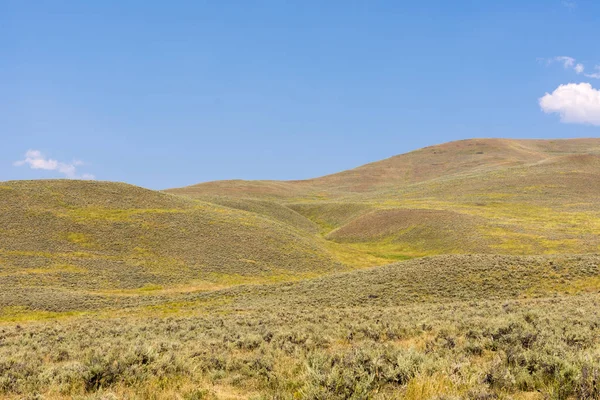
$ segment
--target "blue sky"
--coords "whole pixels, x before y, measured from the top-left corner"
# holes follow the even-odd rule
[[[600,2],[591,0],[473,1],[186,1],[164,2],[126,1],[0,1],[0,180],[67,177],[122,181],[157,189],[220,179],[302,179],[332,173],[432,144],[474,137],[546,138],[593,137],[600,133],[599,63]]]

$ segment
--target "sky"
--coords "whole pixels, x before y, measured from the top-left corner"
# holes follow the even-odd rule
[[[219,179],[306,179],[340,171],[430,145],[476,137],[537,138],[599,137],[600,131],[600,2],[593,0],[518,0],[392,1],[240,0],[151,2],[132,0],[80,1],[0,0],[0,180],[58,178],[122,181],[157,190]]]

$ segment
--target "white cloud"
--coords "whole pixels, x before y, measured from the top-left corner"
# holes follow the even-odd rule
[[[77,167],[83,165],[83,161],[77,160],[70,163],[59,162],[59,161],[45,157],[39,150],[28,150],[25,154],[25,159],[18,161],[13,164],[16,166],[22,166],[27,165],[32,169],[38,169],[43,170],[56,171],[62,174],[67,178],[72,179],[83,179],[92,180],[96,178],[92,175],[88,174],[77,175]]]
[[[547,93],[539,99],[539,103],[542,110],[546,113],[555,113],[559,114],[562,122],[566,123],[587,124],[600,126],[600,90],[594,89],[590,83],[571,84],[561,85],[551,94]]]
[[[559,56],[552,59],[548,61],[550,62],[555,61],[562,62],[565,69],[574,68],[575,66],[575,59],[571,57],[565,56]]]
[[[576,1],[572,0],[564,0],[560,3],[562,3],[562,5],[570,9],[573,9],[577,7],[577,5]]]
[[[598,72],[587,74],[583,74],[585,70],[585,66],[581,63],[576,63],[576,59],[572,57],[566,56],[558,56],[550,59],[538,58],[538,61],[542,62],[545,61],[547,65],[557,62],[561,63],[565,69],[570,69],[574,70],[578,74],[582,74],[586,76],[591,78],[600,79],[600,65],[595,66],[595,70]]]

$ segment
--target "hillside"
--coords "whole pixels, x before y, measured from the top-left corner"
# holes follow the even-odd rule
[[[536,140],[490,139],[469,139],[432,146],[361,166],[354,169],[313,179],[297,181],[245,181],[239,180],[208,182],[168,191],[193,197],[204,194],[250,197],[290,199],[304,198],[308,199],[345,197],[353,193],[375,192],[438,179],[467,175],[473,175],[506,169],[511,167],[528,166],[551,161],[553,159],[587,154],[600,155],[600,139]]]
[[[9,306],[23,305],[35,310],[60,314],[90,310],[145,315],[147,306],[155,307],[157,312],[189,314],[208,306],[212,309],[241,311],[256,308],[282,307],[301,308],[339,308],[365,306],[396,307],[412,304],[442,304],[446,302],[507,299],[522,300],[567,295],[600,294],[600,255],[570,255],[516,256],[472,254],[431,256],[394,263],[383,266],[329,274],[318,277],[286,282],[279,282],[255,285],[238,285],[210,290],[153,290],[132,292],[47,290],[44,295],[34,293],[24,296],[12,290],[4,290],[2,300]]]
[[[52,180],[3,182],[0,186],[0,288],[10,291],[17,287],[98,291],[102,290],[135,289],[190,284],[219,287],[242,281],[262,281],[288,279],[334,271],[342,268],[310,231],[312,224],[290,210],[279,217],[287,223],[239,209],[188,199],[120,183]]]
[[[315,179],[311,181],[315,186],[333,188],[339,192],[366,192],[407,185],[456,176],[475,175],[517,166],[526,166],[554,158],[570,155],[589,154],[600,155],[600,139],[546,140],[473,139],[469,139],[428,147],[339,173]]]
[[[2,266],[0,286],[8,291],[25,286],[36,292],[76,289],[95,294],[105,291],[207,290],[245,283],[259,283],[306,278],[357,267],[368,267],[419,256],[449,254],[517,254],[596,253],[600,251],[600,184],[600,139],[561,140],[563,141],[476,139],[433,146],[333,175],[305,181],[275,182],[220,181],[161,193],[120,183],[69,181],[31,181],[0,183],[0,262]]]
[[[485,226],[486,222],[483,218],[455,212],[423,209],[379,209],[362,215],[356,218],[327,234],[326,238],[333,241],[354,243],[359,242],[382,242],[393,243],[404,248],[407,253],[422,251],[441,254],[464,253],[492,253],[492,249],[478,230],[480,226]]]
[[[301,181],[226,181],[206,183],[166,191],[194,198],[214,196],[275,202],[299,213],[318,225],[324,238],[334,243],[349,243],[364,253],[383,255],[388,258],[457,253],[541,254],[564,253],[594,253],[600,251],[600,211],[597,200],[600,196],[600,139],[538,140],[472,139],[432,146],[329,176]]]

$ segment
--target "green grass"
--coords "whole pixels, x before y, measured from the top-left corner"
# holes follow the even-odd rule
[[[9,307],[3,307],[0,311],[0,323],[31,322],[49,320],[55,320],[80,316],[84,313],[75,311],[59,312],[32,310],[26,307],[20,306],[13,306]]]

